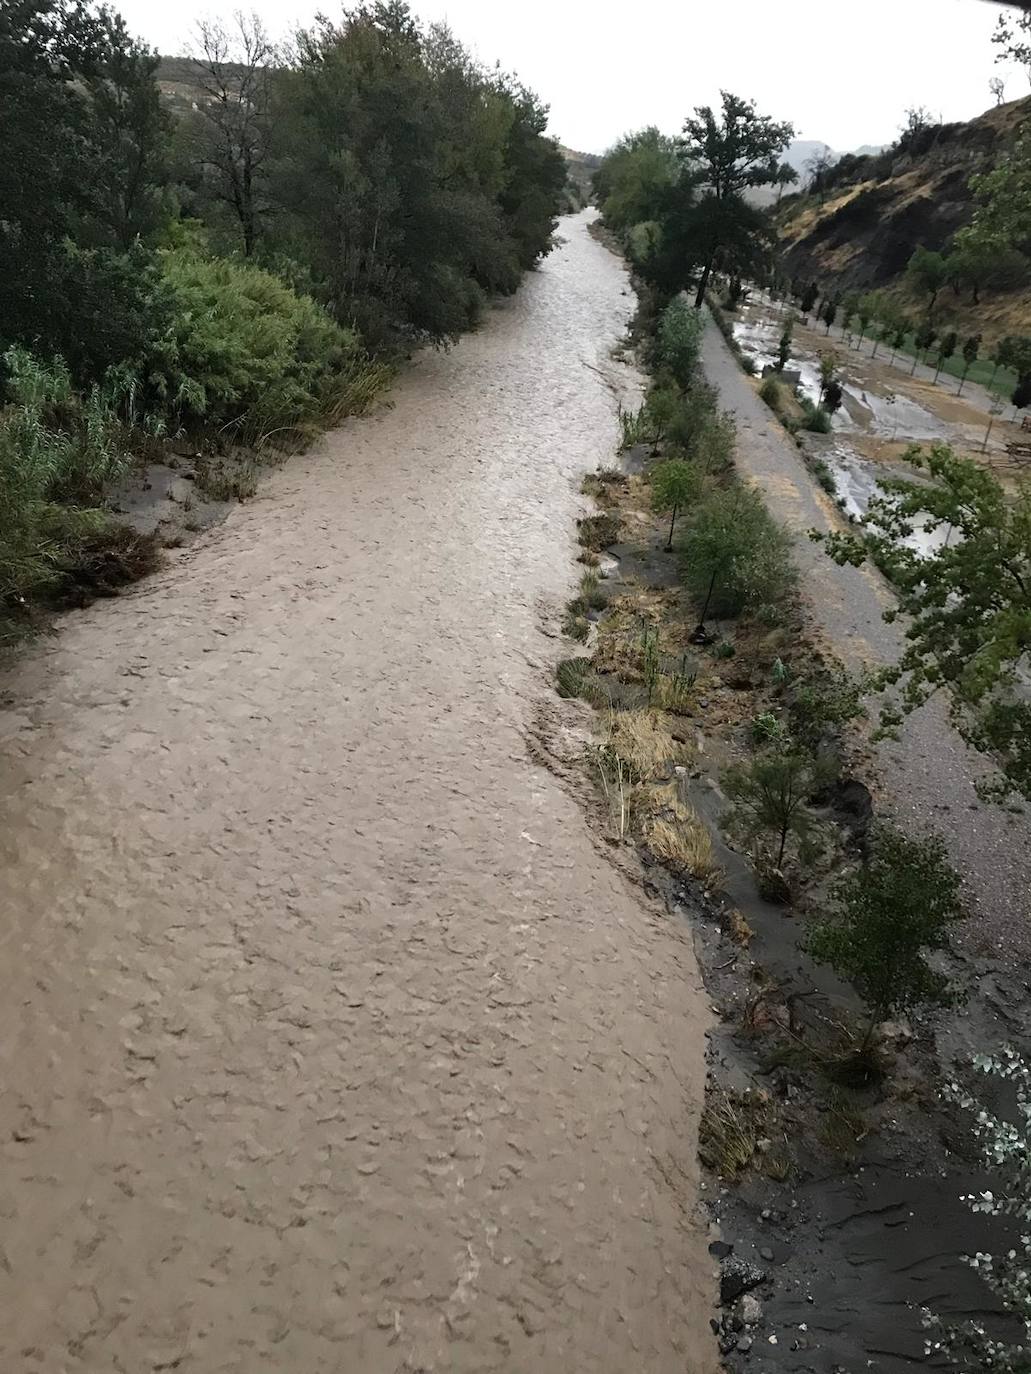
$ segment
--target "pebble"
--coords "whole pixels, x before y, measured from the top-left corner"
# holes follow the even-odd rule
[[[774,1251],[768,1247],[763,1247],[758,1252],[761,1259],[768,1262],[772,1262],[775,1257]]]

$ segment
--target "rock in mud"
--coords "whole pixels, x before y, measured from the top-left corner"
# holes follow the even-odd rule
[[[721,1304],[726,1305],[734,1303],[737,1299],[763,1282],[766,1276],[765,1271],[750,1263],[734,1256],[728,1256],[721,1265]]]
[[[741,1299],[740,1308],[740,1313],[742,1321],[746,1327],[755,1326],[762,1318],[762,1306],[758,1299],[751,1294],[747,1294]]]

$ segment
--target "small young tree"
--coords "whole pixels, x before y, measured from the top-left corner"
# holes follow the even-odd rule
[[[1031,373],[1026,373],[1019,378],[1017,385],[1012,394],[1011,400],[1016,410],[1021,410],[1031,405]]]
[[[770,515],[756,489],[736,484],[712,492],[693,509],[682,549],[682,569],[687,586],[701,607],[697,635],[701,638],[708,612],[734,616],[747,608],[782,603],[794,587],[798,576],[790,557],[791,537]]]
[[[697,311],[692,310],[683,297],[676,297],[667,305],[660,318],[657,341],[657,350],[660,363],[667,368],[682,389],[688,387],[692,381],[700,352],[703,323]]]
[[[1005,95],[1005,83],[1003,79],[997,76],[990,78],[988,83],[990,92],[995,99],[997,107],[1004,103]]]
[[[890,363],[893,367],[898,351],[904,347],[910,326],[906,320],[900,318],[893,325],[889,338],[892,348]]]
[[[949,272],[945,257],[942,253],[929,250],[922,246],[916,249],[909,260],[906,270],[907,277],[918,292],[927,297],[927,320],[929,324],[933,323],[933,314],[938,295],[948,281]]]
[[[837,304],[834,299],[828,299],[825,303],[823,308],[821,317],[826,327],[826,334],[829,336],[831,328],[835,321],[837,313]]]
[[[871,322],[876,312],[876,303],[872,295],[866,294],[859,298],[856,309],[856,313],[860,326],[860,332],[857,344],[857,350],[861,346]]]
[[[817,786],[816,769],[810,756],[794,752],[771,752],[754,758],[747,767],[729,770],[722,779],[724,791],[743,820],[749,838],[754,839],[761,834],[770,833],[775,840],[775,868],[782,867],[789,838],[793,836],[801,842],[807,838],[815,820],[806,803]]]
[[[811,281],[805,288],[801,296],[800,307],[803,314],[809,314],[813,309],[819,295],[819,289],[818,285],[815,281]]]
[[[826,385],[824,389],[822,403],[823,409],[832,416],[842,405],[844,393],[842,385],[836,378],[832,378]]]
[[[956,331],[948,331],[939,341],[937,353],[937,365],[934,378],[934,383],[938,381],[942,370],[947,360],[953,356],[958,342],[958,336]]]
[[[776,368],[777,372],[782,372],[790,359],[794,324],[795,320],[793,315],[788,314],[779,342]]]
[[[918,362],[923,361],[927,352],[936,338],[936,332],[931,324],[925,322],[915,334],[915,354],[910,376],[914,375]]]
[[[821,384],[818,399],[818,405],[822,404],[827,387],[834,378],[838,363],[837,354],[830,352],[821,355],[819,368]]]
[[[959,876],[949,864],[943,841],[937,835],[912,839],[893,827],[881,822],[873,833],[868,860],[831,890],[831,913],[811,923],[805,947],[815,960],[829,964],[841,977],[854,983],[868,1004],[871,1016],[859,1053],[867,1053],[875,1026],[893,1014],[904,1014],[923,1004],[943,1005],[952,999],[947,978],[927,963],[926,954],[947,949],[949,926],[962,917]]]
[[[964,360],[964,367],[957,392],[957,396],[961,394],[970,368],[978,357],[982,335],[977,334],[967,338],[963,345],[962,352]]]
[[[1011,1235],[995,1253],[980,1251],[964,1259],[978,1273],[1006,1311],[1023,1327],[1024,1337],[1020,1344],[991,1337],[982,1321],[973,1319],[959,1326],[945,1324],[937,1314],[925,1313],[926,1325],[936,1334],[927,1340],[926,1355],[943,1355],[954,1365],[1006,1374],[1027,1374],[1031,1367],[1031,1222],[1031,1065],[1010,1047],[997,1056],[975,1056],[972,1066],[981,1074],[1013,1088],[1017,1121],[1002,1118],[954,1080],[943,1087],[943,1097],[973,1115],[972,1129],[992,1185],[988,1191],[965,1195],[962,1199],[974,1213],[1013,1219],[1020,1238]]]
[[[671,511],[669,531],[666,548],[672,548],[675,523],[678,514],[686,506],[697,499],[702,487],[702,478],[697,468],[692,464],[680,459],[670,459],[656,465],[650,474],[653,508],[658,512]]]

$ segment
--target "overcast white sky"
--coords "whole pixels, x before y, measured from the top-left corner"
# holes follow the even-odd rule
[[[551,105],[551,131],[566,144],[584,151],[602,151],[624,131],[653,123],[677,133],[687,112],[698,103],[715,103],[721,86],[755,100],[762,112],[795,123],[797,137],[823,140],[839,151],[893,140],[907,105],[923,104],[946,121],[971,117],[993,103],[987,83],[994,74],[1005,76],[1007,100],[1031,93],[1025,72],[996,66],[990,37],[1000,6],[976,0],[699,0],[413,0],[412,9],[426,21],[445,19],[480,59],[515,71]],[[166,53],[183,52],[196,18],[240,8],[257,10],[273,33],[283,35],[321,9],[333,16],[338,6],[330,0],[233,0],[221,6],[208,0],[114,0],[133,30]]]

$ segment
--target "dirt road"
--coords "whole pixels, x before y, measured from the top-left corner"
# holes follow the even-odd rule
[[[968,947],[989,957],[1031,959],[1031,822],[1026,815],[1014,815],[998,805],[978,802],[974,782],[991,771],[985,759],[966,747],[948,723],[942,702],[935,701],[907,720],[898,744],[883,744],[877,752],[886,805],[911,826],[937,829],[946,839],[956,866],[964,876],[975,920],[966,929]],[[810,476],[794,444],[761,401],[710,318],[704,335],[703,362],[707,378],[718,387],[722,405],[736,414],[739,428],[738,463],[743,474],[760,485],[774,514],[798,535],[796,554],[814,623],[852,670],[895,661],[902,645],[902,627],[884,624],[881,613],[893,601],[887,585],[875,569],[840,568],[806,537],[808,529],[828,530],[838,518],[834,505]]]
[[[527,751],[527,726],[551,692],[548,668],[561,649],[540,627],[570,590],[578,479],[613,451],[616,405],[601,376],[631,306],[621,265],[587,235],[585,216],[563,223],[567,242],[483,328],[448,354],[425,354],[396,387],[392,408],[342,429],[273,477],[255,500],[136,593],[71,617],[5,678],[0,799],[4,1092],[0,1133],[0,1368],[9,1371],[285,1372],[508,1371],[703,1374],[711,1369],[711,1264],[696,1213],[695,1125],[702,1094],[705,1009],[689,937],[604,859],[576,804]]]

